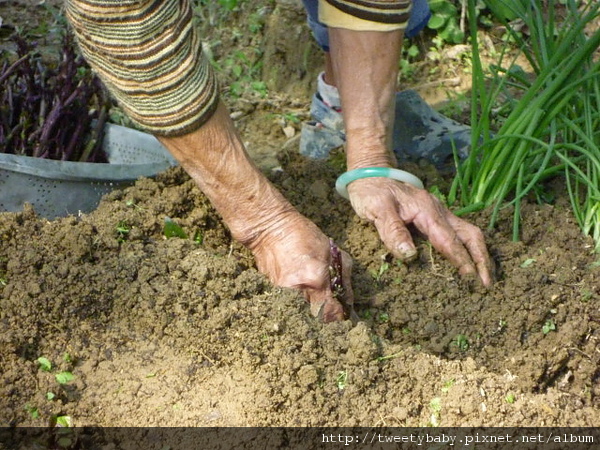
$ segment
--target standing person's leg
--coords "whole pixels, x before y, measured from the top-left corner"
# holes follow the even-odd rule
[[[454,145],[462,157],[467,157],[470,140],[470,128],[447,118],[431,108],[413,89],[397,92],[395,102],[396,116],[393,133],[393,149],[399,161],[425,159],[443,169],[449,161],[452,167]],[[303,0],[312,33],[317,43],[324,53],[324,69],[317,78],[317,91],[313,97],[311,105],[311,114],[313,121],[303,124],[300,146],[300,151],[303,155],[317,159],[326,158],[332,149],[344,145],[346,136],[342,118],[341,104],[334,73],[332,69],[328,27],[319,20],[318,0]],[[413,38],[420,33],[427,24],[431,14],[426,0],[413,0],[410,17],[404,33],[406,37]]]

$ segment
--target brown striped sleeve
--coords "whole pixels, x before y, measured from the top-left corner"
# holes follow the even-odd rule
[[[202,54],[200,38],[192,20],[192,13],[189,0],[66,0],[66,13],[78,40],[83,55],[125,111],[135,123],[150,132],[159,135],[170,136],[186,134],[198,128],[212,116],[218,103],[218,89],[214,73],[206,57]]]
[[[412,0],[332,0],[319,0],[319,12],[320,20],[329,26],[357,30],[386,31],[405,28],[408,22],[412,5]]]

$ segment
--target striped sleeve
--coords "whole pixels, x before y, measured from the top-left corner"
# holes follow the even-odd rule
[[[409,19],[412,5],[412,0],[373,0],[369,1],[365,0],[319,0],[319,19],[328,26],[356,30],[388,31],[399,29],[405,29]]]
[[[135,123],[146,130],[157,135],[172,136],[186,134],[198,128],[212,116],[218,104],[218,88],[214,73],[207,59],[202,53],[200,38],[193,24],[190,0],[66,0],[66,14],[76,35],[83,55],[124,110]]]

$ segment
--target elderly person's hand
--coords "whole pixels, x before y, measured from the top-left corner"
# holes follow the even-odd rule
[[[349,170],[372,167],[394,167],[396,162],[391,147],[391,138],[394,119],[394,105],[399,57],[402,45],[402,30],[384,32],[372,31],[359,31],[340,28],[330,28],[332,71],[340,94],[347,140],[346,144],[347,164]],[[492,283],[491,264],[481,230],[455,216],[427,191],[391,179],[378,177],[359,179],[348,185],[348,192],[352,205],[359,216],[370,221],[375,225],[384,244],[398,258],[409,260],[416,255],[416,249],[406,225],[413,224],[429,239],[433,246],[454,264],[461,274],[478,274],[484,285],[488,287]]]
[[[311,313],[326,322],[341,320],[349,316],[340,301],[349,306],[353,301],[351,282],[351,258],[342,251],[342,276],[343,288],[334,293],[331,286],[331,267],[335,266],[330,247],[330,240],[310,221],[298,212],[265,177],[250,159],[224,105],[220,104],[215,113],[203,127],[186,135],[174,137],[160,137],[161,141],[177,159],[215,206],[230,230],[234,238],[252,251],[259,269],[275,284],[282,287],[296,288],[302,291],[310,305]]]
[[[411,185],[385,178],[367,178],[352,182],[347,188],[353,208],[359,216],[373,223],[386,247],[394,256],[403,260],[411,260],[416,256],[417,252],[410,233],[405,225],[412,224],[427,237],[433,246],[457,267],[461,275],[477,274],[485,286],[492,285],[492,267],[481,229],[457,217],[443,205],[439,200],[423,189],[416,188]]]
[[[352,261],[349,255],[341,249],[341,273],[335,273],[337,260],[331,250],[336,248],[316,225],[298,213],[291,213],[273,222],[269,228],[247,245],[254,254],[259,270],[267,275],[273,283],[279,286],[295,288],[301,290],[310,304],[311,313],[325,322],[329,322],[351,318],[353,299],[351,280]],[[342,284],[341,289],[335,289],[332,285],[332,277],[338,277]]]

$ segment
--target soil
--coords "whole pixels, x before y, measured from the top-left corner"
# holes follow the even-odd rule
[[[276,115],[302,108],[293,97],[286,102],[260,101],[238,121],[251,148],[271,157],[263,169],[291,202],[354,257],[353,281],[360,320],[323,325],[311,317],[303,297],[295,291],[274,287],[257,271],[249,253],[233,240],[208,201],[179,167],[151,179],[140,179],[134,186],[108,194],[93,213],[47,221],[26,206],[22,213],[0,213],[0,425],[45,426],[56,416],[68,415],[75,426],[598,426],[600,422],[600,261],[591,240],[582,235],[571,213],[564,189],[558,182],[549,187],[556,195],[554,204],[524,203],[521,241],[512,243],[512,210],[503,209],[497,224],[490,230],[488,211],[467,217],[486,230],[486,239],[497,266],[497,282],[487,290],[463,278],[418,235],[419,259],[406,265],[395,262],[385,251],[373,227],[357,218],[348,203],[331,190],[340,167],[333,161],[308,161],[297,154],[295,141],[287,142]],[[429,186],[447,187],[448,181],[424,163],[409,166]],[[166,216],[178,223],[189,237],[164,237],[163,229]],[[68,370],[75,378],[60,385],[55,375]],[[41,370],[38,357],[47,357],[53,365],[49,371]]]

